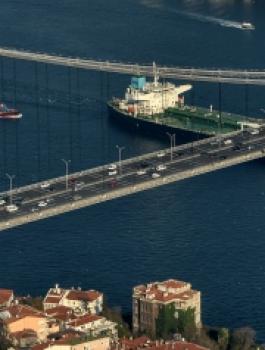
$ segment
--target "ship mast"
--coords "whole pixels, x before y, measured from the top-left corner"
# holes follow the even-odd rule
[[[153,62],[153,69],[154,85],[157,86],[158,84],[159,76],[159,72],[155,62]]]

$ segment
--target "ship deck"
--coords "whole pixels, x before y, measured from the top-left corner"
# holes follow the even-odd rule
[[[264,124],[264,121],[260,119],[250,118],[240,115],[231,113],[223,112],[219,113],[218,111],[213,110],[211,113],[209,109],[201,107],[186,106],[182,107],[183,108],[177,107],[168,109],[165,113],[151,116],[137,116],[138,118],[155,122],[156,123],[182,129],[196,132],[208,135],[212,135],[221,134],[232,132],[240,129],[242,127],[237,122],[242,122],[257,123]]]

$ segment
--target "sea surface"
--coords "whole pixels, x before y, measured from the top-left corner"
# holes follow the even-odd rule
[[[256,329],[258,340],[265,341],[265,161],[255,161],[91,207],[0,233],[0,287],[14,289],[17,294],[43,295],[55,282],[67,287],[75,286],[98,289],[105,293],[111,306],[120,306],[125,314],[131,311],[131,288],[140,283],[171,278],[186,280],[202,293],[202,317],[205,324],[236,328],[247,325]],[[142,63],[187,67],[219,68],[264,69],[265,45],[265,1],[194,0],[32,0],[0,0],[0,46],[86,58]],[[7,190],[8,184],[5,173],[15,174],[15,187],[65,173],[62,158],[71,160],[71,171],[88,168],[118,159],[116,145],[126,146],[123,158],[168,147],[168,140],[134,134],[123,129],[108,120],[105,103],[112,96],[122,96],[130,80],[129,76],[93,72],[0,59],[0,94],[3,101],[15,106],[24,113],[22,120],[17,123],[1,121],[0,126],[0,187]],[[222,86],[222,110],[263,117],[265,110],[265,89],[260,87]],[[218,85],[195,83],[193,95],[187,96],[187,100],[203,106],[218,105]],[[255,31],[240,30],[241,21],[249,21],[255,25]]]

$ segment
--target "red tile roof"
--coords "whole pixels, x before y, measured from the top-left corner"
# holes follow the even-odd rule
[[[36,318],[43,319],[44,317],[40,315],[26,315],[24,316],[16,317],[12,317],[8,319],[5,319],[4,322],[7,326],[8,325],[12,323],[17,322],[17,321],[27,317]]]
[[[171,342],[167,344],[153,345],[149,347],[145,347],[145,350],[211,350],[209,349],[193,343],[184,342],[180,341],[181,342]]]
[[[30,329],[24,329],[24,330],[16,332],[10,333],[9,336],[15,338],[19,340],[20,339],[31,337],[37,337],[37,333],[34,330]]]
[[[133,339],[129,339],[125,338],[120,340],[120,343],[123,349],[128,350],[132,350],[136,349],[140,347],[142,347],[149,342],[150,342],[150,340],[149,338],[145,336],[143,336]]]
[[[12,290],[4,289],[0,289],[0,305],[6,304],[9,301],[13,294],[13,291]]]
[[[195,294],[200,292],[190,289],[191,286],[188,283],[176,280],[168,280],[163,282],[157,282],[151,283],[147,285],[142,285],[135,287],[135,291],[148,300],[153,300],[162,302],[166,302],[173,301],[178,299],[183,301],[188,300],[193,298]],[[174,291],[171,290],[174,289]]]
[[[170,279],[171,280],[168,280],[161,283],[167,288],[172,288],[177,289],[185,287],[187,284],[187,283],[182,281]]]
[[[87,291],[72,290],[67,294],[66,298],[69,300],[75,300],[82,301],[82,300],[91,302],[95,300],[103,294],[93,290]]]
[[[4,309],[10,313],[11,317],[17,317],[30,316],[39,315],[43,316],[43,312],[40,311],[34,308],[27,305],[23,305],[19,304],[17,305],[13,305]]]
[[[31,350],[44,350],[49,348],[50,346],[55,345],[68,345],[71,340],[75,339],[79,339],[81,337],[74,334],[66,334],[62,339],[54,341],[50,341],[46,343],[36,345],[31,348]]]
[[[102,316],[92,315],[83,315],[85,316],[81,316],[72,321],[68,323],[69,326],[76,327],[96,321],[103,318]]]
[[[45,298],[44,303],[57,304],[59,303],[62,297],[60,296],[51,296],[49,295]]]
[[[70,308],[65,306],[60,305],[53,308],[46,310],[46,314],[57,319],[64,321],[75,318],[73,312],[74,311]]]

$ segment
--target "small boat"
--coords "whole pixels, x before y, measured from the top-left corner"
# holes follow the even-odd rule
[[[241,28],[247,30],[254,30],[255,28],[255,26],[249,22],[242,22],[241,24]]]
[[[9,109],[4,103],[0,103],[0,119],[18,119],[22,118],[22,113],[15,109]]]

